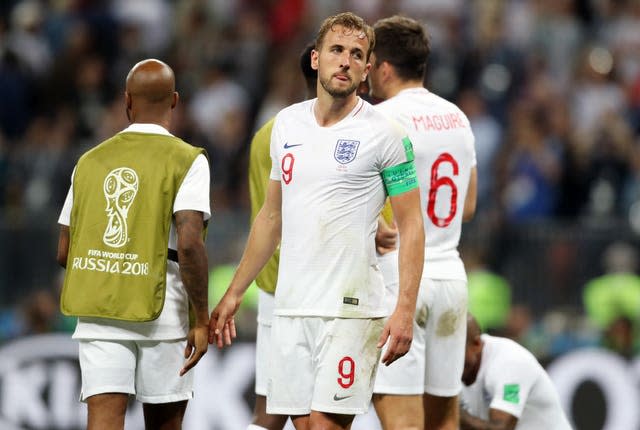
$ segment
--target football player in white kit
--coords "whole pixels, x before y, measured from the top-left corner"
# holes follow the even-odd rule
[[[466,116],[458,107],[424,88],[423,81],[430,44],[420,22],[405,17],[395,16],[378,21],[374,26],[376,41],[371,60],[370,82],[372,97],[385,100],[374,107],[398,121],[408,134],[414,149],[416,170],[420,186],[422,212],[426,237],[424,266],[414,323],[414,341],[408,354],[391,367],[379,367],[374,389],[374,405],[384,429],[438,429],[457,430],[459,418],[457,397],[461,389],[466,327],[467,297],[466,273],[457,249],[461,233],[461,223],[473,217],[476,200],[476,163],[473,134]],[[387,288],[388,306],[394,306],[398,291],[397,254],[393,251],[379,257]]]
[[[464,371],[462,379],[464,385],[461,396],[461,430],[493,429],[498,430],[571,430],[571,426],[560,404],[559,398],[551,380],[544,369],[530,352],[517,343],[509,339],[482,334],[479,325],[473,316],[469,315]]]
[[[290,415],[296,428],[349,429],[355,415],[368,410],[381,346],[389,344],[381,362],[387,365],[408,352],[412,339],[413,317],[424,255],[424,233],[411,144],[399,127],[356,95],[356,87],[365,80],[371,65],[367,62],[374,42],[373,30],[360,18],[349,12],[326,18],[319,30],[311,60],[318,73],[317,98],[290,106],[276,115],[271,138],[272,171],[264,205],[254,220],[243,256],[227,292],[212,313],[210,340],[223,347],[225,325],[229,326],[246,289],[273,252],[280,240],[280,261],[275,299],[267,400],[267,413]],[[389,194],[402,242],[400,249],[400,297],[390,317],[384,302],[384,282],[377,263],[374,240],[378,215]]]

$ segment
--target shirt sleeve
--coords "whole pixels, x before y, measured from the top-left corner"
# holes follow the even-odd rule
[[[270,155],[272,163],[270,175],[270,179],[278,181],[282,180],[281,179],[281,174],[280,165],[278,161],[277,148],[282,143],[280,135],[278,132],[278,127],[279,123],[276,117],[272,131],[270,145]]]
[[[487,379],[488,391],[493,394],[489,409],[496,409],[510,414],[520,419],[527,400],[536,380],[537,376],[534,368],[525,360],[512,356],[508,361],[504,360],[497,361],[493,363],[492,368],[491,377]]]
[[[380,163],[380,169],[381,171],[389,167],[395,166],[403,163],[409,161],[405,149],[403,142],[404,137],[408,139],[407,134],[401,126],[395,121],[391,119],[387,119],[388,123],[388,132],[386,133],[386,137],[382,143],[382,149]]]
[[[57,222],[61,225],[68,226],[70,225],[70,219],[73,201],[73,177],[75,173],[75,166],[72,174],[70,186],[62,208],[60,215]]]
[[[204,220],[208,220],[211,216],[210,201],[210,174],[208,162],[205,156],[200,154],[195,159],[185,177],[177,193],[173,208],[173,213],[183,210],[193,210],[203,212]]]
[[[467,144],[469,148],[471,155],[471,166],[472,168],[477,166],[477,161],[475,145],[475,136],[471,128],[470,122],[464,113],[460,113],[464,118],[468,127],[467,140]]]

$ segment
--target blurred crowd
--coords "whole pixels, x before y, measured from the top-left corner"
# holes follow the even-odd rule
[[[53,224],[68,188],[71,172],[79,154],[127,126],[123,100],[124,75],[136,61],[148,57],[161,58],[174,68],[180,99],[171,132],[191,143],[208,149],[212,167],[212,200],[214,217],[249,209],[246,187],[248,146],[254,131],[284,106],[302,99],[303,85],[297,57],[324,16],[350,9],[371,22],[398,12],[424,21],[433,44],[425,86],[459,105],[468,116],[477,141],[479,224],[493,230],[502,225],[520,226],[543,220],[591,221],[621,220],[640,233],[640,0],[134,0],[2,0],[0,8],[0,225],[7,229],[32,220]],[[511,330],[528,320],[526,307],[511,319]],[[612,324],[588,319],[600,336]],[[640,303],[629,320],[633,330],[640,314]],[[511,301],[506,302],[507,313],[512,312]]]

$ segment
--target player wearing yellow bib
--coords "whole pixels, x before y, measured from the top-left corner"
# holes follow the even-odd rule
[[[279,250],[276,250],[255,280],[259,288],[259,295],[257,320],[258,324],[256,340],[256,376],[255,387],[256,399],[252,423],[246,430],[283,430],[288,415],[271,415],[266,413],[266,406],[268,358],[271,342],[271,329],[278,268]],[[257,131],[251,143],[249,165],[249,186],[251,205],[251,223],[254,220],[265,200],[271,169],[270,145],[274,119],[271,119]],[[300,57],[300,67],[305,80],[307,96],[311,98],[316,95],[317,71],[311,68],[311,51],[315,45],[309,44],[303,51]]]
[[[210,217],[209,196],[209,166],[204,152],[171,135],[168,130],[173,110],[178,101],[174,74],[170,67],[161,61],[150,59],[136,64],[127,75],[125,96],[126,112],[131,123],[129,127],[84,154],[76,165],[71,186],[59,218],[60,232],[57,260],[66,270],[61,302],[62,312],[79,317],[73,337],[79,341],[79,358],[82,381],[81,399],[88,404],[87,428],[105,430],[123,429],[129,396],[134,395],[143,405],[146,428],[173,430],[180,429],[187,402],[193,395],[193,372],[187,373],[207,351],[208,317],[207,288],[207,258],[203,238],[204,222]],[[190,327],[189,304],[196,319]]]
[[[397,126],[356,95],[357,86],[365,79],[370,68],[368,57],[374,42],[373,30],[361,19],[350,12],[328,17],[321,25],[312,54],[312,66],[318,70],[317,98],[285,108],[276,116],[271,139],[272,168],[265,203],[254,221],[243,256],[229,288],[211,316],[210,341],[223,345],[225,325],[229,326],[245,291],[280,243],[280,263],[276,290],[266,411],[291,416],[296,428],[349,429],[355,414],[363,414],[368,408],[381,346],[390,343],[381,361],[387,366],[407,352],[411,343],[416,296],[424,255],[424,233],[410,143]],[[390,197],[401,238],[399,299],[393,312],[385,322],[384,283],[377,264],[374,242],[378,217],[386,196]]]
[[[372,54],[370,79],[372,96],[384,100],[374,108],[396,120],[406,131],[413,145],[417,175],[421,192],[421,208],[426,236],[424,266],[414,323],[414,340],[410,352],[393,366],[379,368],[374,389],[374,405],[385,430],[398,429],[457,430],[459,421],[457,397],[461,389],[460,377],[463,371],[467,304],[466,273],[457,249],[463,221],[470,219],[475,211],[476,193],[476,167],[474,137],[466,117],[456,106],[424,88],[423,82],[429,45],[423,26],[415,20],[396,16],[376,22],[374,26],[376,45]],[[390,307],[395,305],[399,279],[397,252],[392,251],[379,258],[387,289]]]

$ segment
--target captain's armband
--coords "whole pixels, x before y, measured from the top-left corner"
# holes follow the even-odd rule
[[[407,157],[407,161],[414,161],[415,156],[414,155],[412,143],[408,136],[405,136],[402,140],[403,146]]]
[[[415,166],[413,161],[407,161],[407,162],[387,168],[382,171],[382,176],[388,196],[395,196],[419,187]]]

